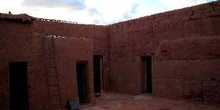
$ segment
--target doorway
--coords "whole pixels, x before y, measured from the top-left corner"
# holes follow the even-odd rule
[[[87,83],[86,78],[87,80],[86,75],[87,71],[86,66],[87,66],[87,62],[78,62],[76,63],[77,79],[78,92],[79,102],[80,104],[84,104],[87,103],[88,99],[87,101],[88,98],[87,93]]]
[[[28,88],[27,71],[27,62],[11,62],[10,64],[9,62],[9,67],[10,89],[10,110],[29,110],[28,92]]]
[[[142,81],[143,83],[142,93],[151,94],[152,92],[152,56],[148,55],[144,57],[142,57],[143,69],[143,76],[142,74],[143,78],[142,79],[144,80]]]
[[[99,55],[93,55],[93,66],[94,80],[94,90],[96,97],[99,97],[101,94],[101,61],[102,57]]]

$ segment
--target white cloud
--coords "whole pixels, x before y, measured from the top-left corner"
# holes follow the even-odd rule
[[[35,7],[45,7],[50,8],[65,7],[74,8],[76,10],[80,10],[85,8],[84,1],[86,0],[23,0],[22,6]]]
[[[74,11],[73,9],[65,7],[58,7],[56,8],[37,8],[33,9],[29,15],[40,18],[55,19],[60,20],[71,21],[86,24],[84,23],[89,24],[93,23],[93,20],[91,16],[89,16],[88,12],[86,10],[82,10]]]
[[[99,12],[97,13],[95,18],[104,21],[102,22],[110,23],[118,20],[122,18],[123,18],[124,13],[127,13],[125,12],[130,11],[135,4],[136,2],[137,4],[137,0],[85,0],[85,5],[86,5],[88,9],[95,9]]]
[[[207,2],[207,0],[81,0],[83,1],[78,0],[78,2],[71,2],[69,6],[67,3],[72,0],[64,0],[66,2],[59,5],[48,6],[48,4],[46,5],[41,6],[43,0],[41,0],[41,4],[37,4],[33,3],[32,5],[24,5],[24,1],[28,2],[29,4],[31,0],[0,0],[0,13],[8,13],[9,10],[13,14],[26,13],[32,16],[41,18],[45,18],[63,20],[71,21],[80,23],[91,24],[108,24],[125,20],[144,16],[160,12],[164,12],[165,11],[194,5]],[[84,7],[76,9],[71,7],[71,5],[72,5],[76,7],[79,5]],[[59,0],[59,1],[63,1],[63,0]],[[65,4],[67,5],[61,5]]]
[[[159,3],[166,5],[171,9],[177,9],[185,7],[187,7],[199,4],[204,3],[208,2],[206,1],[208,0],[159,0]]]
[[[23,5],[24,0],[0,0],[0,12],[7,13],[10,11],[14,14],[25,13],[35,17],[45,18],[54,19],[65,20],[76,21],[76,22],[89,24],[90,23],[107,24],[115,22],[122,20],[126,12],[132,15],[131,10],[136,2],[137,4],[139,0],[111,0],[85,0],[84,2],[85,8],[81,10],[75,10],[69,7],[58,7],[60,6],[55,7],[55,6],[48,7],[42,6],[44,7],[33,5]],[[92,8],[96,12],[92,13]]]
[[[138,2],[138,6],[136,10],[136,13],[132,15],[134,16],[131,17],[136,18],[144,16],[151,15],[157,13],[166,11],[166,9],[164,7],[160,6],[159,6],[155,3],[157,3],[157,1],[147,0],[141,0]]]
[[[23,0],[0,0],[0,12],[3,13],[8,13],[8,11],[11,11],[15,13],[24,13],[24,10],[21,6],[21,2],[22,4]]]

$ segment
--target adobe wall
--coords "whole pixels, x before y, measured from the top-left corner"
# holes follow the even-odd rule
[[[56,36],[55,41],[56,60],[60,82],[63,106],[65,106],[67,99],[77,99],[76,77],[75,64],[78,60],[88,61],[88,77],[90,102],[94,104],[93,81],[93,72],[92,55],[103,55],[103,64],[104,70],[103,77],[104,89],[124,93],[141,94],[141,65],[141,57],[145,56],[149,54],[153,56],[153,95],[155,96],[179,99],[188,99],[205,101],[215,103],[220,103],[220,50],[220,2],[215,2],[192,7],[149,16],[105,26],[101,26],[61,23],[59,22],[41,20],[37,19],[31,24],[9,21],[4,21],[0,20],[0,29],[0,72],[0,109],[6,109],[10,106],[9,85],[9,62],[16,61],[28,61],[28,78],[29,98],[30,108],[33,110],[46,109],[48,106],[48,97],[46,83],[45,79],[44,60],[42,56],[42,37],[49,35]]]
[[[41,19],[39,19],[34,22],[35,31],[40,33],[45,32],[46,32],[49,34],[59,36],[63,36],[67,38],[82,38],[86,39],[91,42],[92,42],[93,52],[92,50],[92,55],[101,55],[103,58],[103,71],[104,69],[102,76],[103,74],[103,89],[107,90],[109,87],[108,81],[109,69],[109,48],[109,39],[108,35],[107,28],[103,26],[93,25],[75,24],[66,23],[58,22],[51,20]],[[68,45],[71,46],[73,45]]]
[[[0,51],[0,72],[1,70],[0,79],[0,109],[4,110],[8,109],[10,105],[9,80],[9,63],[12,62],[28,62],[28,84],[29,94],[30,106],[34,106],[32,107],[33,109],[36,104],[39,106],[44,106],[45,100],[41,100],[46,96],[46,86],[44,86],[44,75],[42,69],[43,68],[41,63],[40,52],[38,45],[39,41],[39,39],[33,37],[33,31],[32,24],[24,24],[21,22],[7,21],[0,20],[0,32],[0,42],[1,46]],[[38,92],[37,96],[34,95]],[[37,101],[31,101],[33,100],[39,100]]]
[[[93,58],[92,60],[93,51],[92,49],[93,45],[90,41],[86,39],[83,39],[71,37],[69,38],[56,38],[55,40],[56,54],[56,61],[59,77],[60,86],[62,97],[63,106],[66,106],[67,100],[78,100],[78,93],[77,82],[76,63],[78,61],[86,61],[87,63],[87,71],[86,75],[87,79],[87,85],[88,85],[87,89],[89,101],[92,105],[93,104],[95,103],[94,96],[95,96],[93,90],[94,92],[93,83]]]
[[[55,44],[56,58],[56,62],[58,70],[60,86],[61,90],[63,107],[64,105],[65,107],[67,100],[78,100],[77,82],[76,71],[76,62],[79,61],[87,61],[87,70],[88,68],[87,79],[89,100],[91,104],[95,104],[94,96],[93,79],[93,55],[101,55],[103,56],[104,68],[104,79],[108,74],[108,69],[107,71],[108,65],[108,41],[106,29],[102,26],[86,25],[74,24],[70,24],[50,21],[40,20],[35,20],[33,24],[34,32],[35,36],[39,37],[48,36],[55,36]],[[49,102],[48,99],[47,102]],[[42,43],[42,38],[41,41]]]
[[[163,97],[179,99],[187,99],[200,100],[210,102],[220,103],[220,73],[219,75],[220,67],[220,37],[220,2],[210,3],[196,6],[153,15],[119,23],[113,24],[108,26],[110,39],[110,64],[111,69],[110,80],[111,90],[115,92],[119,92],[137,94],[141,94],[141,57],[151,54],[153,58],[153,68],[152,72],[153,78],[153,95]]]
[[[0,41],[1,45],[0,54],[1,52],[0,59],[1,63],[0,68],[1,72],[0,77],[1,84],[0,82],[0,109],[8,109],[10,106],[9,80],[9,62],[19,62],[24,61],[28,62],[28,82],[29,102],[29,106],[31,110],[45,110],[49,107],[45,73],[44,60],[42,56],[42,52],[43,36],[50,35],[57,36],[55,39],[55,46],[57,67],[59,76],[63,106],[66,106],[66,100],[78,100],[78,96],[76,82],[76,61],[88,61],[88,74],[87,78],[89,99],[90,103],[94,104],[93,81],[93,69],[92,58],[93,54],[104,54],[103,57],[106,58],[107,51],[105,50],[107,43],[99,43],[107,39],[101,38],[97,38],[73,37],[68,37],[72,34],[71,36],[76,36],[77,31],[69,33],[64,31],[61,36],[58,32],[60,31],[49,31],[54,28],[45,29],[38,24],[34,20],[33,24],[25,24],[19,21],[6,21],[0,20],[0,27],[5,27],[0,29]],[[100,36],[97,32],[94,36]],[[84,32],[81,32],[81,35],[84,35]],[[65,26],[69,29],[71,27]],[[47,24],[47,22],[44,23]]]

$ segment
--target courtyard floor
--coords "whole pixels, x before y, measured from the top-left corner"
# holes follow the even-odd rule
[[[220,110],[220,106],[214,105],[210,105],[197,102],[188,101],[184,100],[176,100],[166,99],[162,98],[152,97],[148,95],[139,95],[135,96],[123,94],[107,93],[102,93],[102,96],[97,98],[96,99],[96,106],[86,105],[81,106],[80,110]]]

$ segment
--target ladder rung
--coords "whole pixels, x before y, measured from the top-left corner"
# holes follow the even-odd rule
[[[55,57],[54,56],[52,57],[45,56],[44,59],[49,60],[55,60]]]
[[[50,105],[59,105],[61,100],[58,98],[58,100],[57,98],[55,102],[53,99],[50,99]]]
[[[56,53],[52,51],[44,51],[44,53],[43,51],[44,55],[46,55],[50,54],[51,55]]]
[[[57,109],[61,107],[61,105],[59,104],[53,104],[51,105],[50,105],[52,109]]]
[[[47,75],[47,78],[56,77],[58,77],[58,75],[56,74],[54,75]]]
[[[60,104],[51,104],[51,106],[60,106]]]
[[[48,66],[45,68],[56,68],[56,66]]]
[[[44,38],[42,52],[42,56],[44,60],[44,66],[46,73],[45,72],[46,76],[45,76],[47,79],[47,86],[49,98],[49,108],[50,110],[59,109],[63,110],[62,107],[62,102],[61,97],[59,84],[59,80],[57,71],[56,56],[56,49],[55,49],[53,37],[48,39]]]
[[[55,86],[54,87],[50,87],[48,88],[49,90],[49,94],[52,93],[54,94],[55,93],[59,94],[59,89],[58,91],[59,88]]]
[[[55,94],[49,94],[50,97],[59,97],[59,94],[57,93],[53,93]]]
[[[56,49],[50,48],[44,48],[44,51],[54,51]]]
[[[57,78],[58,80],[58,75],[56,74],[49,74],[51,75],[47,74],[46,78],[48,79],[53,78]]]
[[[44,56],[50,55],[54,55],[55,53],[56,52],[45,51],[43,52]]]
[[[45,51],[43,53],[44,56],[53,55],[55,54],[55,52]]]
[[[59,88],[59,85],[57,84],[53,84],[49,85],[48,83],[48,86],[58,86]]]
[[[57,98],[58,101],[59,99],[59,94],[53,94],[48,96],[50,96],[50,99]]]
[[[44,56],[44,60],[56,60],[55,57],[56,56]]]
[[[51,94],[48,96],[55,97],[55,96],[59,97],[59,94]]]

